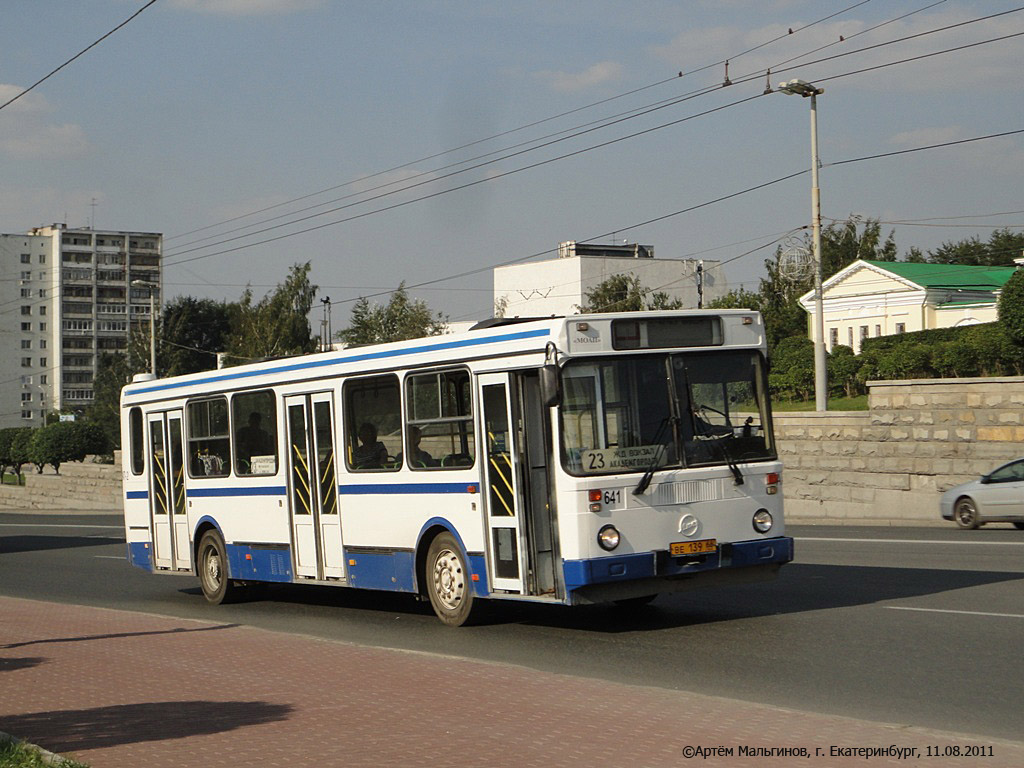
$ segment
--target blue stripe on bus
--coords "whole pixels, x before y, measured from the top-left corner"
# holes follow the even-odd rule
[[[140,491],[130,491],[126,492],[126,499],[148,499],[148,490],[144,490]]]
[[[256,496],[272,496],[285,495],[287,491],[286,486],[267,486],[265,487],[240,487],[218,488],[191,488],[187,490],[187,495],[194,498],[211,497]]]
[[[479,489],[479,484],[471,482],[457,482],[453,483],[403,483],[359,484],[339,485],[338,490],[340,495],[381,495],[446,493],[450,494],[461,493],[477,493]]]
[[[398,357],[427,352],[446,350],[534,338],[545,337],[551,333],[548,328],[536,330],[523,331],[481,338],[475,338],[421,345],[416,347],[354,354],[340,358],[293,363],[276,367],[215,375],[200,379],[160,384],[136,388],[126,387],[124,396],[131,396],[197,385],[208,385],[233,380],[339,365]]]

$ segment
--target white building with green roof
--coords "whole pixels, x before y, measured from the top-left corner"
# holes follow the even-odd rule
[[[824,282],[822,294],[826,348],[830,351],[838,344],[849,346],[859,355],[862,339],[923,330],[994,322],[997,318],[996,306],[1000,290],[1017,268],[1011,266],[999,267],[857,260]],[[812,290],[798,299],[809,316],[809,335],[814,327],[814,296]]]

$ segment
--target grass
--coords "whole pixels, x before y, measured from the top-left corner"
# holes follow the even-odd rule
[[[828,411],[868,411],[868,395],[863,395],[855,397],[830,398],[827,403]],[[772,405],[773,412],[790,412],[815,411],[815,401],[795,401],[773,400]]]
[[[24,474],[18,475],[5,472],[2,476],[2,484],[9,485],[24,485]]]
[[[51,763],[46,756],[30,745],[12,740],[2,740],[0,744],[0,768],[89,768],[86,764],[64,758],[59,758]]]

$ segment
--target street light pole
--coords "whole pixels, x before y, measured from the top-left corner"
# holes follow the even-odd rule
[[[827,410],[827,374],[824,330],[822,278],[823,272],[821,242],[821,224],[816,96],[824,93],[824,89],[802,80],[795,79],[785,83],[780,83],[779,88],[781,92],[810,98],[812,180],[811,181],[812,227],[812,241],[814,257],[814,333],[815,405],[816,411],[822,412]]]
[[[133,280],[130,284],[134,287],[145,287],[149,290],[150,310],[150,372],[156,378],[156,343],[155,320],[155,284],[141,280]]]

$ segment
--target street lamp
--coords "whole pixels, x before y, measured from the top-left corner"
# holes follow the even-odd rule
[[[149,292],[150,306],[150,372],[156,378],[156,344],[155,321],[155,291],[157,284],[142,280],[137,279],[130,282],[131,286],[138,288],[147,288]]]
[[[811,187],[814,268],[814,298],[815,314],[814,333],[815,405],[817,411],[827,411],[827,378],[824,330],[822,287],[821,219],[820,204],[820,192],[818,175],[819,165],[817,138],[816,96],[824,93],[824,89],[802,80],[795,79],[779,84],[779,92],[810,98],[812,179]]]

